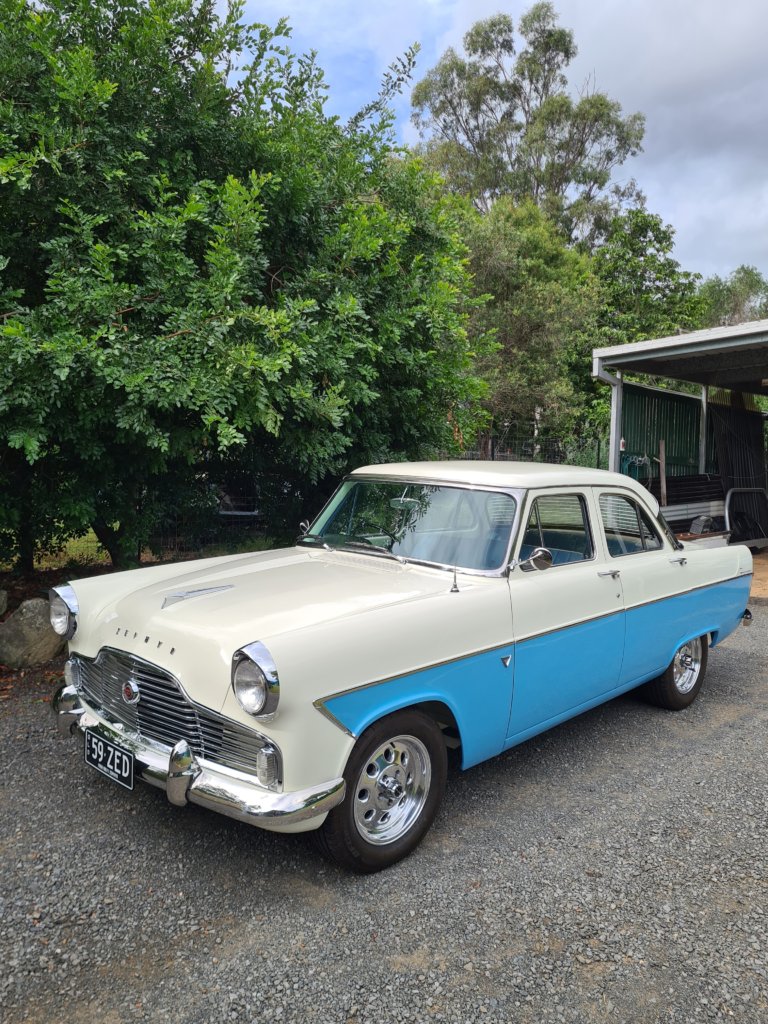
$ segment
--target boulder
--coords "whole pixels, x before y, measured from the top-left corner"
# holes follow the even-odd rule
[[[14,669],[26,668],[49,661],[61,651],[65,642],[63,638],[55,633],[50,625],[48,600],[36,598],[23,602],[15,612],[4,622],[0,624],[0,662]]]
[[[7,608],[8,602],[8,598],[7,591],[0,589],[0,617],[4,614]]]

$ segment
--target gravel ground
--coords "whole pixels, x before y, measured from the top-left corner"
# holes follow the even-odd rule
[[[323,863],[304,839],[269,835],[194,807],[174,810],[159,791],[141,785],[130,795],[84,766],[78,744],[57,738],[46,701],[52,686],[41,672],[18,679],[0,706],[0,1008],[5,1022],[278,1021],[352,1024],[427,1021],[474,1022],[631,1022],[768,1021],[767,783],[766,726],[768,719],[768,601],[758,602],[752,630],[741,630],[710,654],[707,684],[693,707],[677,715],[647,706],[629,694],[464,774],[453,770],[442,812],[423,845],[409,860],[375,877],[351,877]]]

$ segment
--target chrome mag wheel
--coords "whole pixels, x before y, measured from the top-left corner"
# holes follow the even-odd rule
[[[702,645],[700,637],[683,644],[676,653],[672,664],[674,687],[682,694],[688,694],[696,684],[701,670],[702,660]]]
[[[358,777],[353,799],[353,816],[356,829],[365,842],[378,846],[395,842],[405,835],[418,820],[425,806],[429,793],[432,773],[429,752],[421,740],[411,735],[397,735],[380,744],[367,759]]]

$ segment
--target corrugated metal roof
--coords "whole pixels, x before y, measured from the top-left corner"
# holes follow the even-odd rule
[[[598,376],[600,371],[605,368],[651,374],[667,378],[751,393],[768,395],[768,320],[760,320],[727,327],[703,330],[672,336],[593,350],[593,375]]]

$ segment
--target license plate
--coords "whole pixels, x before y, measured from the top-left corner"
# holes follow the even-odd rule
[[[90,730],[85,730],[85,759],[86,763],[122,786],[131,790],[134,788],[134,758],[132,753],[119,747]]]

